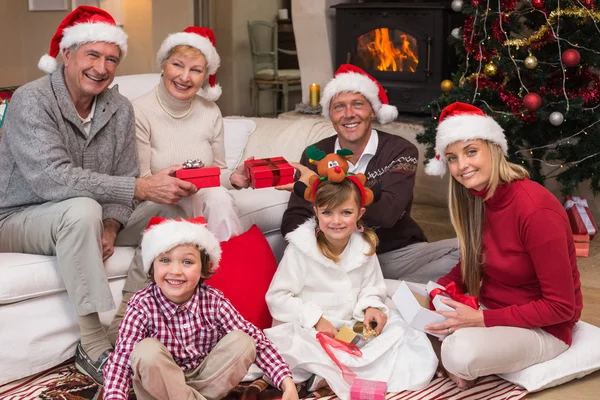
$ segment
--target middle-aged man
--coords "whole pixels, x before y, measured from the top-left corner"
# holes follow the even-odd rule
[[[168,168],[149,178],[135,178],[139,175],[132,105],[114,89],[108,89],[117,67],[127,52],[127,35],[104,10],[83,6],[76,9],[63,20],[51,42],[50,53],[40,60],[40,68],[51,74],[23,86],[15,92],[6,117],[3,136],[0,142],[0,252],[15,252],[55,255],[68,294],[78,317],[81,339],[76,352],[76,366],[99,383],[103,382],[102,367],[112,348],[97,314],[115,308],[103,261],[111,256],[115,246],[138,246],[142,232],[151,216],[176,217],[184,215],[182,210],[175,206],[180,199],[196,192],[195,186],[171,176],[180,166]],[[64,65],[57,69],[56,59],[60,51]],[[129,268],[131,273],[142,269]]]
[[[371,76],[361,69],[345,63],[336,72],[334,77],[325,87],[321,101],[324,116],[329,117],[337,134],[314,144],[317,148],[329,153],[345,148],[352,150],[354,154],[350,159],[350,173],[364,173],[368,180],[367,185],[380,185],[381,199],[368,207],[363,217],[364,222],[374,228],[380,240],[377,252],[384,277],[425,283],[445,275],[458,261],[458,250],[456,238],[428,243],[424,233],[410,216],[418,157],[418,149],[406,139],[372,128],[371,121],[376,116],[383,125],[397,118],[397,109],[389,104],[383,87]],[[298,196],[292,195],[283,217],[281,230],[284,235],[294,230],[313,214],[311,204]],[[304,151],[300,164],[314,169]],[[303,176],[308,172],[304,168]]]

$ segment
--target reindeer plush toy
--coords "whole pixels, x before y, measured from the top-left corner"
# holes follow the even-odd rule
[[[308,187],[300,182],[301,186],[295,188],[295,192],[299,194],[298,191],[304,189],[303,196],[307,201],[314,202],[314,195],[320,182],[327,180],[335,183],[339,183],[344,179],[350,179],[357,185],[361,192],[362,196],[362,206],[367,206],[372,203],[375,197],[373,191],[364,186],[367,180],[363,173],[353,174],[348,174],[349,166],[347,161],[354,153],[348,149],[341,149],[334,153],[327,154],[323,151],[318,149],[314,146],[310,146],[307,150],[307,154],[309,162],[317,166],[317,172],[318,176],[311,176]]]

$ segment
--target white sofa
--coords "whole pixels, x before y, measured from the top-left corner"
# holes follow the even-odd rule
[[[73,356],[79,337],[76,317],[59,274],[56,257],[13,253],[1,253],[0,261],[0,385],[45,370]],[[283,119],[271,119],[265,118],[251,119],[256,125],[256,129],[248,136],[237,130],[240,121],[234,117],[225,119],[233,123],[226,123],[226,150],[229,163],[239,161],[251,156],[259,157],[282,156],[289,160],[299,160],[302,150],[310,144],[334,134],[331,123],[321,118]],[[285,246],[279,230],[282,216],[290,194],[270,189],[232,191],[238,208],[238,214],[246,230],[255,223],[266,237],[279,261]],[[115,248],[115,253],[105,264],[116,305],[121,301],[121,291],[129,264],[133,254],[133,248]],[[444,185],[437,179],[426,178],[420,165],[414,200],[429,204],[445,204]],[[115,79],[121,93],[132,99],[150,90],[158,81],[158,74],[123,76]],[[420,126],[395,123],[387,126],[387,130],[402,135],[413,141]],[[101,314],[102,321],[108,325],[115,311]]]

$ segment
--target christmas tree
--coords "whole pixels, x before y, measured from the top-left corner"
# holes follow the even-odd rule
[[[594,195],[600,192],[600,0],[453,0],[452,10],[466,14],[463,27],[454,29],[449,40],[451,46],[455,46],[460,59],[459,71],[441,84],[443,95],[429,105],[432,118],[425,124],[425,132],[417,137],[418,141],[428,145],[427,159],[432,157],[438,116],[444,107],[456,101],[473,104],[495,119],[504,128],[509,146],[508,156],[511,161],[525,166],[530,172],[533,179],[543,184],[549,179],[556,178],[561,185],[564,194],[572,194],[582,182],[588,180]]]

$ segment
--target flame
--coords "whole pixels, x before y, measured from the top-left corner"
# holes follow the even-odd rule
[[[413,50],[408,35],[403,33],[399,35],[400,44],[400,48],[397,48],[394,41],[390,40],[389,28],[379,28],[359,37],[359,52],[362,48],[363,56],[368,56],[378,64],[374,67],[380,71],[395,71],[402,72],[406,71],[415,72],[419,61],[417,56]]]

